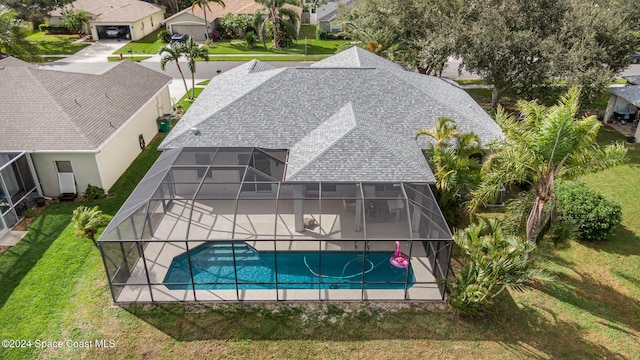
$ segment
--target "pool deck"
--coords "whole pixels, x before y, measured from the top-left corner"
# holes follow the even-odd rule
[[[152,302],[201,301],[267,301],[290,300],[304,301],[317,300],[344,301],[363,300],[405,300],[438,301],[442,298],[423,247],[419,242],[415,243],[412,251],[411,262],[416,282],[407,291],[407,298],[405,299],[403,289],[305,289],[239,290],[186,290],[170,290],[162,283],[174,258],[186,252],[185,242],[155,242],[149,243],[145,251],[145,261],[138,261],[125,287],[117,298],[117,302]],[[276,241],[278,251],[312,251],[318,249],[318,241]],[[321,241],[320,245],[325,249],[348,251],[361,251],[365,242],[340,241]],[[370,243],[369,251],[386,251],[393,252],[393,242],[383,241]],[[273,251],[273,241],[259,243],[248,241],[247,243],[264,251]],[[145,262],[148,269],[149,280],[153,285],[146,285]],[[191,242],[188,247],[193,248],[203,242]],[[402,242],[402,248],[408,251],[409,247],[408,242]],[[149,287],[153,290],[153,300],[150,294]]]
[[[321,212],[312,202],[305,204],[305,217],[313,218],[316,222],[314,227],[295,231],[293,201],[281,201],[277,203],[278,214],[274,214],[274,202],[255,200],[243,200],[243,209],[236,209],[235,201],[216,201],[215,205],[206,201],[199,201],[192,209],[186,202],[174,201],[159,219],[153,230],[153,242],[145,243],[144,260],[137,261],[125,286],[118,296],[117,302],[152,302],[201,301],[308,301],[327,300],[336,301],[381,300],[389,301],[400,300],[442,301],[441,295],[419,234],[411,229],[406,213],[407,209],[400,209],[400,213],[392,213],[386,208],[387,200],[381,201],[375,213],[371,213],[357,229],[355,210],[347,207],[340,198],[333,201],[324,200]],[[370,251],[388,251],[391,256],[396,246],[390,239],[414,238],[413,247],[410,251],[410,241],[402,241],[402,251],[411,255],[410,261],[417,281],[407,290],[406,299],[404,289],[329,289],[215,290],[170,290],[162,283],[174,258],[186,252],[186,238],[190,250],[208,241],[219,241],[242,240],[259,251],[362,251],[367,238]],[[145,270],[145,263],[148,270],[148,282]]]

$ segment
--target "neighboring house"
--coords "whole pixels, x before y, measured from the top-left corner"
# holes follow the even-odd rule
[[[629,141],[637,142],[640,137],[640,131],[638,128],[638,121],[640,118],[638,108],[640,108],[640,85],[636,85],[640,82],[640,76],[623,77],[627,80],[627,85],[620,87],[611,87],[608,89],[611,94],[605,113],[604,118],[607,121],[612,121],[620,123],[623,131]]]
[[[220,19],[225,15],[229,13],[236,15],[244,14],[253,15],[257,9],[263,8],[263,6],[254,2],[253,0],[235,0],[233,1],[225,1],[225,6],[223,9],[218,3],[210,3],[208,8],[202,8],[197,5],[193,5],[179,12],[165,20],[165,26],[170,33],[188,34],[198,41],[203,41],[206,39],[205,34],[204,11],[207,11],[207,19],[210,23],[210,30],[216,29],[219,25]],[[293,9],[301,19],[302,8],[285,3],[284,7]],[[300,26],[300,21],[298,21],[298,31]],[[266,13],[266,10],[262,12]]]
[[[108,190],[138,155],[143,141],[151,141],[158,131],[157,118],[171,110],[168,85],[171,80],[168,76],[127,61],[121,62],[100,75],[73,73],[42,69],[10,57],[0,60],[0,88],[5,89],[0,110],[0,129],[4,135],[0,147],[0,165],[3,179],[0,183],[0,235],[16,223],[39,196],[53,197],[65,193],[83,193],[89,184]]]
[[[419,128],[431,128],[440,116],[454,117],[461,132],[475,131],[484,142],[504,136],[496,123],[462,88],[450,81],[403,70],[399,65],[355,47],[306,67],[276,68],[255,60],[215,77],[161,144],[162,153],[98,240],[114,302],[255,301],[316,301],[321,300],[394,301],[442,301],[445,289],[438,279],[447,277],[453,238],[428,185],[436,182],[421,150],[427,147],[427,137],[414,138]]]
[[[63,7],[78,10],[83,10],[87,12],[90,18],[86,32],[92,35],[93,39],[120,38],[125,39],[138,40],[149,34],[160,27],[164,20],[165,14],[165,8],[161,6],[138,0],[77,0]],[[62,8],[49,12],[49,23],[53,25],[64,23],[61,13]]]
[[[339,0],[334,2],[330,2],[316,9],[316,12],[311,14],[311,24],[317,24],[319,29],[336,34],[343,30],[342,26],[343,25],[336,21],[338,14],[338,5],[343,5],[348,6],[356,0]]]

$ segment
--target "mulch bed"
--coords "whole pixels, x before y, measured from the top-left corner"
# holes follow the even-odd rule
[[[44,205],[45,206],[33,208],[37,211],[36,212],[33,216],[23,218],[19,223],[14,226],[13,230],[20,231],[27,231],[29,226],[33,223],[42,212],[49,204],[58,202],[58,199],[46,200]]]

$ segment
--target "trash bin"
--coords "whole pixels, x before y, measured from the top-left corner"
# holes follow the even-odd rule
[[[170,118],[168,118],[164,116],[157,118],[158,130],[161,132],[168,133],[170,130],[171,122]]]

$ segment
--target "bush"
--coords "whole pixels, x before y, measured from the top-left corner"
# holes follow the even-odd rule
[[[157,39],[162,41],[165,43],[169,43],[171,40],[171,33],[165,29],[164,29],[160,31],[157,36]]]
[[[319,40],[327,40],[329,33],[326,31],[318,27],[318,28],[316,31],[316,38]]]
[[[40,24],[39,26],[39,30],[44,33],[51,34],[69,34],[70,32],[67,26],[65,25],[56,25],[44,24]]]
[[[251,31],[252,32],[247,32],[244,37],[244,39],[248,48],[254,48],[256,45],[258,40],[256,35],[255,33]]]
[[[208,40],[210,40],[217,41],[220,37],[220,31],[216,29],[212,30],[211,33],[210,32]]]
[[[34,216],[35,216],[36,212],[36,210],[34,209],[29,209],[27,210],[26,210],[24,214],[26,218],[27,217],[30,218]]]
[[[445,283],[450,292],[446,301],[456,315],[475,316],[484,312],[493,305],[494,299],[507,288],[516,291],[522,291],[532,286],[535,281],[550,281],[554,279],[543,270],[536,267],[531,256],[536,249],[536,245],[517,237],[505,235],[495,219],[485,223],[474,224],[463,230],[459,230],[454,236],[454,240],[461,252],[462,267],[455,274],[454,279],[439,279],[440,283]]]
[[[601,194],[582,183],[561,183],[556,186],[556,198],[561,206],[560,214],[567,217],[576,224],[579,237],[585,240],[604,240],[612,233],[615,228],[621,221],[621,205],[608,200]]]
[[[99,188],[99,187],[88,184],[87,188],[84,194],[85,199],[95,200],[104,198],[106,196],[105,191],[103,188]]]

